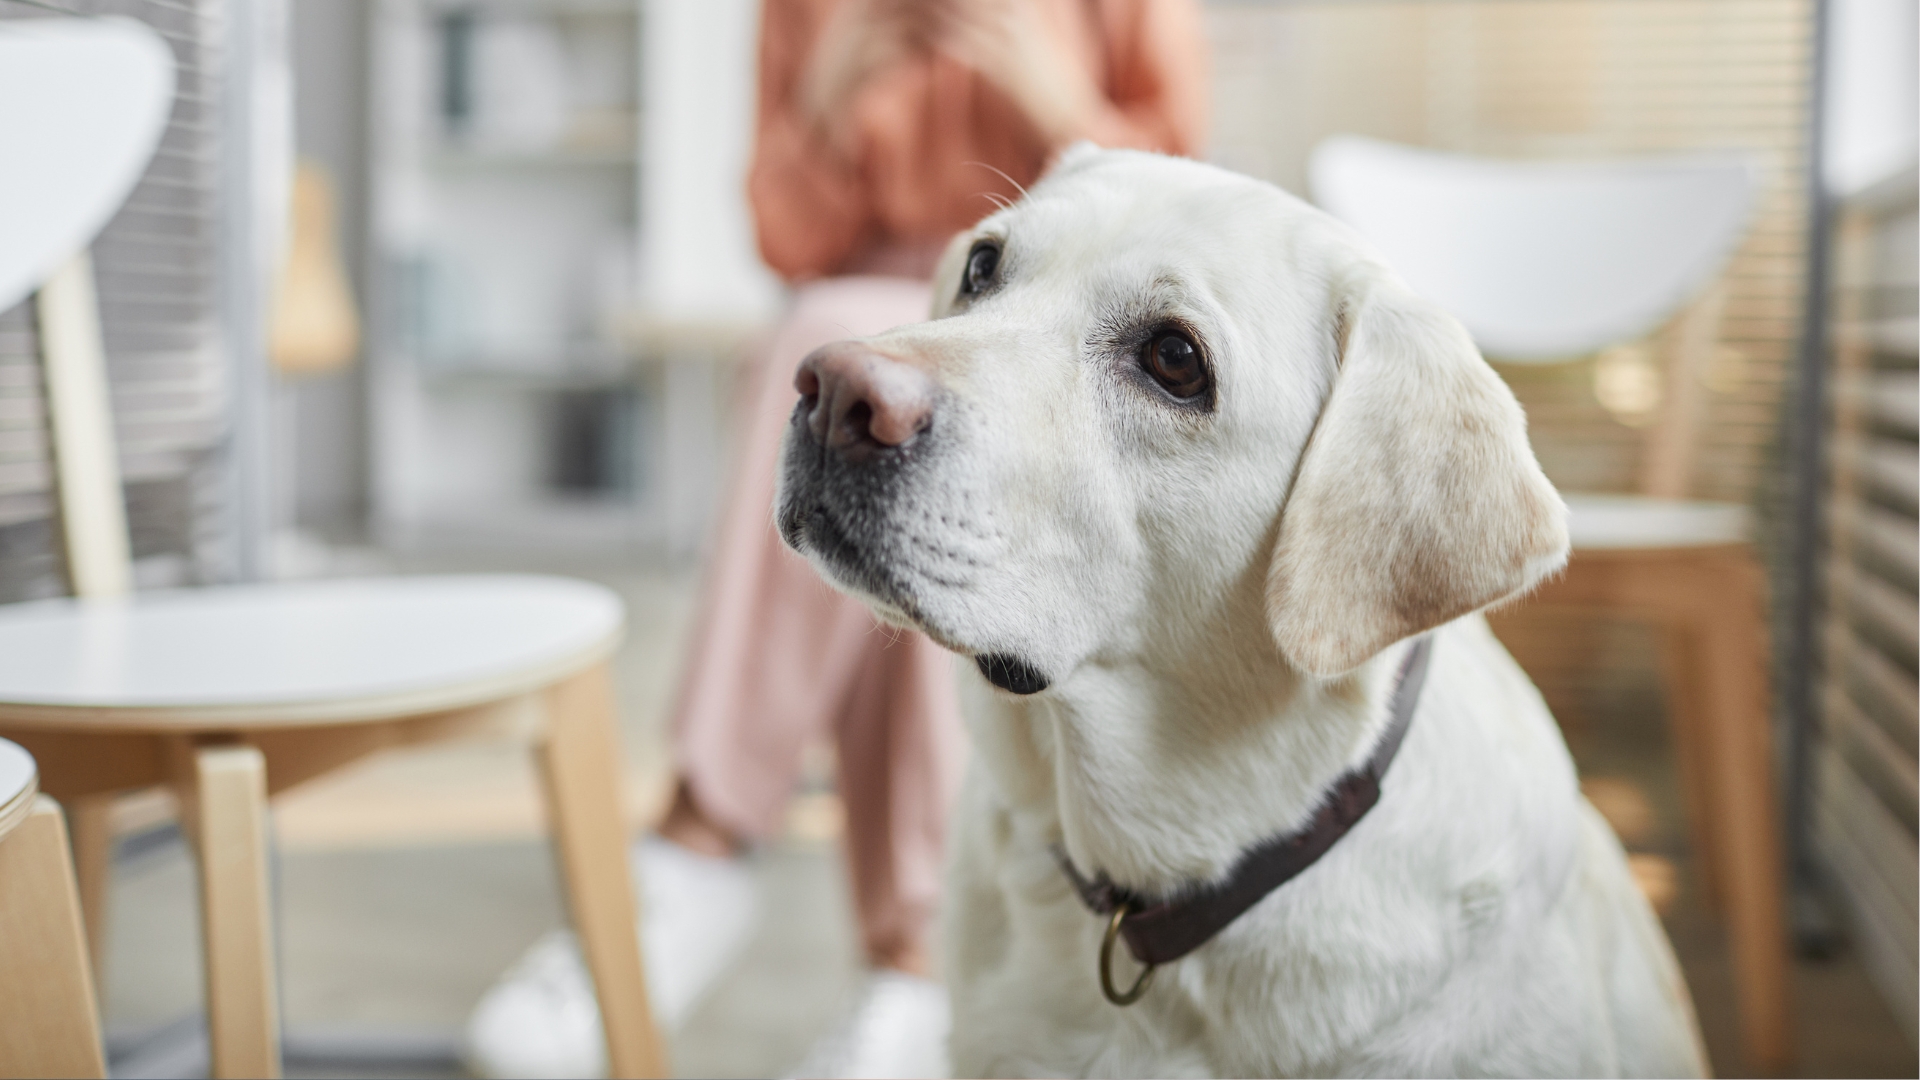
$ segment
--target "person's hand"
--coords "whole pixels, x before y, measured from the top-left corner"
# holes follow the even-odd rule
[[[932,21],[939,5],[925,0],[845,0],[831,15],[811,53],[800,91],[803,116],[843,155],[852,157],[851,103],[861,86],[876,72],[896,62],[914,46],[925,47],[931,37]]]
[[[952,0],[939,6],[938,47],[972,68],[1010,97],[1055,149],[1086,136],[1104,98],[1082,56],[1043,19],[1034,5],[1026,0]]]

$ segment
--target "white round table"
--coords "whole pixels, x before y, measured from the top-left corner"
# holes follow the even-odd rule
[[[33,757],[19,745],[0,738],[0,974],[0,1071],[10,1076],[106,1077],[106,1064],[67,840],[56,804],[38,796],[37,767]]]
[[[38,792],[37,771],[33,758],[17,744],[0,738],[0,842],[26,817]]]
[[[601,586],[571,579],[528,575],[452,575],[341,580],[144,593],[110,601],[62,599],[0,606],[0,719],[10,723],[203,728],[210,724],[250,727],[377,720],[456,708],[537,688],[611,653],[623,630],[623,607],[618,597]]]
[[[180,798],[182,824],[199,857],[213,1075],[275,1076],[280,1064],[270,905],[266,888],[267,796],[385,748],[487,733],[527,738],[536,749],[569,906],[598,995],[614,1076],[659,1075],[665,1069],[646,1000],[619,788],[619,751],[608,660],[623,635],[624,607],[617,594],[590,582],[536,575],[452,575],[337,580],[155,592],[111,600],[64,599],[0,606],[0,735],[16,740],[38,761],[40,787],[69,807],[88,927],[100,941],[110,840],[107,801],[118,790],[170,784]]]

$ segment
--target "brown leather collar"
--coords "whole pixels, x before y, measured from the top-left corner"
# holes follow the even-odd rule
[[[1223,881],[1181,892],[1170,900],[1153,904],[1111,881],[1103,871],[1090,880],[1081,875],[1060,847],[1053,849],[1059,864],[1089,909],[1108,917],[1125,908],[1116,925],[1136,960],[1149,966],[1172,962],[1200,947],[1276,888],[1308,869],[1352,828],[1379,801],[1381,780],[1397,753],[1412,718],[1427,671],[1432,638],[1424,636],[1416,640],[1400,666],[1390,704],[1391,721],[1367,762],[1337,779],[1319,809],[1304,828],[1266,840],[1244,853]],[[1119,1004],[1131,1003],[1137,992],[1124,1001],[1110,989],[1107,996]],[[1103,986],[1107,985],[1106,956],[1102,959]],[[1112,922],[1103,954],[1111,950]],[[1135,989],[1145,989],[1144,979]]]

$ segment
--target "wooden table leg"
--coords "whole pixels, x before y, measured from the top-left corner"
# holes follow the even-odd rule
[[[68,856],[68,841],[60,810],[52,800],[40,795],[26,818],[0,841],[0,974],[0,1077],[103,1077],[107,1074],[76,884]]]
[[[278,1078],[281,1070],[277,1001],[267,862],[266,774],[263,755],[252,746],[228,744],[184,748],[180,766],[181,816],[195,845],[199,863],[212,1076],[219,1080],[244,1077]]]
[[[1773,793],[1773,762],[1761,569],[1751,558],[1718,560],[1700,569],[1719,600],[1704,611],[1697,633],[1699,666],[1708,721],[1701,742],[1713,776],[1709,791],[1716,802],[1714,833],[1724,850],[1719,861],[1749,1066],[1776,1073],[1790,1063],[1792,1041],[1788,1003],[1788,962],[1779,830]]]
[[[113,843],[112,826],[113,794],[101,794],[70,800],[66,806],[81,907],[90,955],[95,988],[105,994],[105,968],[109,939],[109,889],[111,880]]]
[[[651,1018],[641,957],[620,792],[620,758],[610,675],[602,663],[551,687],[546,696],[547,730],[538,755],[573,923],[595,985],[607,1041],[609,1076],[622,1078],[667,1076],[663,1048]]]
[[[1666,665],[1676,737],[1699,864],[1705,869],[1727,920],[1748,1069],[1779,1072],[1791,1061],[1788,960],[1779,828],[1773,794],[1773,769],[1764,574],[1750,546],[1728,545],[1714,548],[1575,553],[1564,576],[1541,586],[1534,602],[1616,612],[1653,621],[1667,628]]]
[[[1718,807],[1713,788],[1715,771],[1709,759],[1714,745],[1707,736],[1711,721],[1710,690],[1704,677],[1698,629],[1684,621],[1669,620],[1660,626],[1660,650],[1662,677],[1669,714],[1669,729],[1676,761],[1677,775],[1693,851],[1692,872],[1705,909],[1724,915],[1725,843],[1717,831]]]

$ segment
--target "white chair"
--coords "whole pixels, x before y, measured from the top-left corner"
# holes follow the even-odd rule
[[[82,903],[95,942],[104,923],[108,798],[129,789],[169,784],[179,793],[184,828],[198,857],[213,1075],[278,1076],[280,1056],[267,866],[266,800],[274,793],[386,747],[485,733],[528,739],[536,746],[571,913],[598,993],[612,1076],[665,1074],[646,998],[620,802],[617,735],[607,661],[623,634],[623,606],[615,594],[589,583],[538,576],[452,576],[238,586],[134,595],[97,312],[84,248],[137,179],[169,112],[172,54],[153,31],[124,19],[0,22],[0,141],[10,165],[0,167],[0,309],[36,286],[62,532],[75,597],[0,607],[0,731],[38,758],[39,788],[66,801],[73,816]]]
[[[1728,916],[1749,1065],[1771,1071],[1783,1067],[1790,1055],[1780,856],[1772,783],[1765,578],[1752,547],[1746,507],[1685,500],[1700,413],[1699,377],[1717,338],[1718,305],[1708,291],[1744,235],[1757,186],[1754,168],[1737,155],[1688,155],[1585,163],[1496,161],[1341,135],[1317,146],[1308,169],[1315,201],[1362,233],[1412,286],[1458,316],[1490,359],[1526,364],[1568,361],[1644,337],[1675,316],[1688,320],[1638,494],[1567,494],[1573,552],[1567,572],[1526,602],[1628,614],[1664,629],[1664,673],[1687,806],[1706,893]]]
[[[0,739],[0,1077],[106,1077],[105,1062],[76,884],[63,821],[57,804],[38,793],[36,763],[22,748]]]

